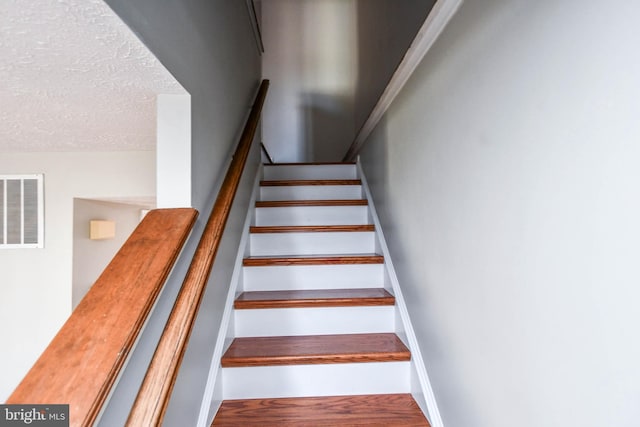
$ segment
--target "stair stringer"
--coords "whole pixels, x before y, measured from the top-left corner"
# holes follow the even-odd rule
[[[369,202],[369,214],[376,230],[376,245],[385,260],[385,288],[389,287],[396,299],[396,307],[400,323],[396,323],[397,332],[409,348],[412,355],[411,361],[412,377],[417,379],[417,384],[412,380],[412,395],[427,417],[432,427],[444,427],[426,369],[402,294],[399,281],[396,274],[376,210],[373,202],[374,201],[358,156],[356,164],[358,178],[361,179],[362,187],[365,197]]]
[[[229,346],[233,338],[234,327],[233,322],[233,306],[238,290],[242,288],[243,272],[243,259],[248,255],[250,239],[249,230],[255,216],[255,203],[259,194],[260,182],[263,177],[263,165],[260,163],[249,202],[249,206],[236,258],[220,326],[204,393],[202,399],[196,427],[209,427],[212,423],[216,413],[222,402],[222,368],[220,363],[223,353]]]

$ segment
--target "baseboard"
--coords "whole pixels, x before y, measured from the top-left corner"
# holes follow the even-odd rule
[[[233,305],[242,273],[242,263],[249,238],[249,227],[251,223],[255,208],[255,203],[258,194],[260,181],[262,177],[262,165],[260,165],[255,180],[249,204],[249,209],[244,223],[242,236],[240,241],[229,288],[226,300],[222,319],[216,342],[206,385],[202,400],[197,423],[197,427],[209,427],[211,424],[222,400],[214,397],[222,394],[218,388],[222,385],[219,377],[221,373],[220,362],[223,352],[228,344],[228,335],[232,318],[233,310]]]
[[[370,212],[376,231],[381,253],[385,260],[385,266],[391,287],[396,299],[396,304],[402,323],[403,329],[402,334],[412,354],[412,365],[418,380],[417,389],[412,390],[412,394],[419,405],[429,420],[432,427],[444,427],[426,369],[410,319],[402,293],[401,289],[383,233],[380,222],[375,209],[373,198],[360,163],[359,158],[357,164],[358,175],[362,182],[362,187],[367,199],[369,200],[369,206]]]

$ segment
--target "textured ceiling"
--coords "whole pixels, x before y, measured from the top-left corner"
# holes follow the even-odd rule
[[[0,152],[33,151],[72,151],[145,150],[154,149],[156,136],[156,96],[161,93],[166,94],[186,93],[171,75],[102,0],[0,0]]]

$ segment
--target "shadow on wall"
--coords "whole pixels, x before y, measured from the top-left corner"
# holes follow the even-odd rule
[[[356,0],[357,4],[357,61],[358,65],[354,91],[354,117],[355,133],[359,131],[372,111],[419,30],[433,7],[435,0]]]
[[[388,154],[389,140],[387,126],[387,117],[383,116],[374,129],[367,141],[366,149],[361,152],[361,162],[365,173],[370,171],[375,173],[366,174],[367,182],[373,194],[382,194],[386,196],[379,200],[374,200],[377,212],[381,221],[386,218],[386,207],[384,204],[387,195],[391,190],[389,187],[389,158]],[[393,226],[393,224],[384,224],[388,226]]]
[[[304,142],[305,158],[320,162],[339,162],[344,154],[344,148],[351,143],[354,135],[352,98],[348,95],[317,93],[308,93],[303,95],[304,101],[301,106],[300,135]]]
[[[299,135],[302,140],[305,158],[319,162],[340,161],[345,149],[355,137],[354,114],[354,95],[358,70],[357,43],[358,19],[355,0],[346,2],[342,0],[323,0],[319,2],[307,2],[302,10],[303,30],[301,35],[302,47],[302,89],[299,95]]]
[[[273,81],[265,107],[263,132],[264,140],[277,161],[340,161],[375,105],[434,3],[433,0],[271,0],[262,4],[265,51],[263,58],[263,75]]]
[[[276,161],[338,161],[344,153],[339,144],[347,145],[354,136],[353,113],[353,97],[357,75],[357,31],[356,0],[271,0],[262,4],[265,51],[263,58],[263,75],[273,81],[265,107],[263,135],[266,144]]]

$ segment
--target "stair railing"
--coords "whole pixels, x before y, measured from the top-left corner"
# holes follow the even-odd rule
[[[178,372],[211,270],[244,168],[259,122],[262,108],[269,84],[269,80],[263,80],[230,165],[181,288],[129,416],[126,426],[159,426],[162,422]]]
[[[262,152],[268,160],[269,164],[273,164],[275,163],[274,160],[269,153],[265,145],[262,142],[260,143]]]
[[[189,208],[174,209],[159,209],[150,211],[133,232],[79,304],[43,353],[8,399],[7,404],[69,404],[71,426],[89,426],[94,424],[166,280],[188,237],[195,222],[197,210]]]

